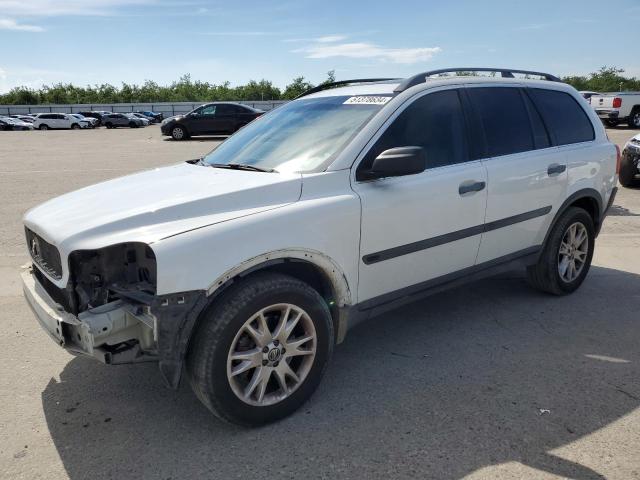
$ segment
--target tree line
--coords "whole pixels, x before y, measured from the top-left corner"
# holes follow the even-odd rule
[[[25,87],[15,87],[5,94],[0,94],[0,104],[19,105],[54,104],[100,104],[123,103],[185,102],[227,101],[236,100],[254,101],[265,100],[291,100],[314,85],[302,76],[296,78],[282,89],[267,80],[250,81],[246,84],[233,87],[227,82],[216,84],[192,79],[187,73],[169,85],[161,85],[149,79],[140,85],[124,83],[119,87],[108,84],[81,87],[70,84],[59,83],[37,89]],[[588,90],[601,92],[640,91],[640,79],[633,77],[625,77],[623,69],[605,66],[595,72],[585,76],[568,76],[561,79],[579,90]],[[324,83],[335,81],[335,72],[330,70]],[[472,72],[459,72],[463,74],[476,75]]]

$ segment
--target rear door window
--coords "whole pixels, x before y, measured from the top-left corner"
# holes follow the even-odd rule
[[[513,154],[533,150],[534,146],[533,136],[528,112],[519,89],[512,87],[480,87],[467,89],[468,95],[481,121],[485,136],[487,148],[486,156],[491,157]]]
[[[545,89],[530,88],[528,91],[532,99],[555,140],[558,145],[564,145],[589,141],[594,140],[595,134],[592,123],[583,109],[571,95],[565,92]]]
[[[236,113],[235,107],[231,105],[228,105],[222,104],[218,106],[216,111],[218,115],[232,115]]]

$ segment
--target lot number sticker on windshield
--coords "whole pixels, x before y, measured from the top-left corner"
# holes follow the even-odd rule
[[[344,102],[344,104],[355,105],[361,104],[379,105],[383,105],[387,103],[392,97],[380,96],[355,96],[351,97]]]

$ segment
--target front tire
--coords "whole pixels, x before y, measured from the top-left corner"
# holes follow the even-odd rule
[[[80,129],[80,125],[76,124],[72,124],[71,127],[72,130],[76,130]]]
[[[174,126],[171,131],[171,136],[174,140],[178,141],[186,139],[188,135],[187,134],[186,130],[183,126],[177,125],[179,126]]]
[[[527,268],[527,275],[529,283],[538,290],[556,295],[565,295],[573,292],[581,285],[589,270],[594,250],[595,230],[592,218],[584,209],[577,207],[570,207],[559,218],[549,235],[539,259],[536,264]]]
[[[630,114],[628,124],[630,128],[636,129],[640,129],[640,108],[636,107]]]
[[[309,285],[290,276],[272,273],[257,273],[228,288],[205,312],[195,333],[187,358],[187,374],[194,392],[206,407],[221,419],[241,425],[254,426],[275,421],[293,413],[310,397],[319,384],[333,350],[333,326],[327,302]]]
[[[636,164],[630,159],[628,155],[624,155],[621,159],[619,177],[619,181],[621,185],[628,188],[637,186],[640,182],[634,177],[639,173]]]

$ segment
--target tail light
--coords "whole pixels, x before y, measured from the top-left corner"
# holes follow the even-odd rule
[[[616,174],[618,174],[620,173],[621,161],[621,154],[619,146],[617,144],[615,145],[616,151]]]
[[[622,99],[618,97],[615,97],[613,100],[613,108],[620,108],[622,105]]]

